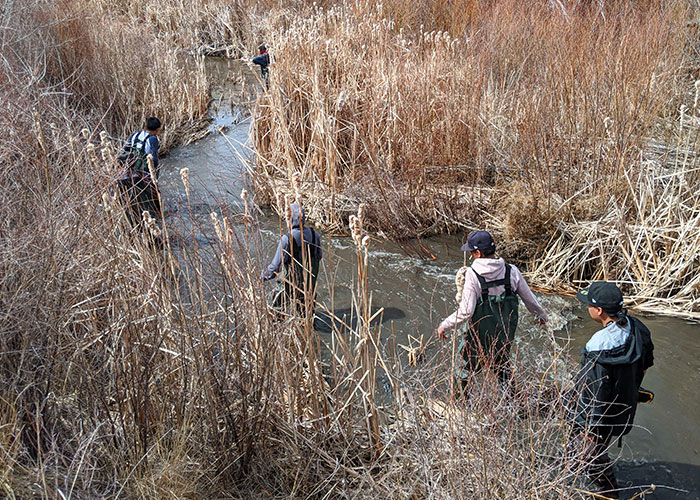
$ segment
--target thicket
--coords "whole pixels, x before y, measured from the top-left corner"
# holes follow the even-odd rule
[[[268,37],[274,41],[271,88],[258,102],[253,130],[257,156],[256,178],[259,200],[274,204],[274,193],[285,190],[291,174],[299,171],[318,223],[340,231],[359,203],[366,203],[369,226],[395,240],[439,233],[486,228],[498,233],[504,255],[528,264],[534,284],[552,290],[572,290],[592,279],[616,279],[639,308],[697,316],[700,312],[697,262],[685,257],[694,254],[700,233],[700,208],[692,186],[699,179],[695,153],[698,125],[696,36],[692,10],[687,2],[483,2],[466,0],[457,2],[358,2],[317,9],[308,17],[293,19],[290,25],[270,22]]]
[[[167,217],[163,226],[133,230],[111,188],[118,167],[113,160],[124,134],[141,127],[144,117],[157,114],[164,121],[164,149],[184,139],[207,119],[208,87],[201,64],[187,62],[183,52],[204,44],[206,52],[236,45],[237,28],[223,33],[224,19],[245,20],[248,14],[216,3],[108,3],[86,2],[7,2],[3,8],[0,71],[0,199],[0,495],[9,498],[31,498],[394,497],[499,497],[576,498],[579,463],[568,453],[569,427],[564,401],[566,364],[562,349],[543,333],[537,352],[523,352],[515,365],[518,384],[511,398],[489,377],[476,377],[470,400],[456,405],[450,393],[455,345],[443,347],[417,370],[405,368],[393,342],[381,341],[370,323],[371,307],[366,275],[371,271],[365,229],[374,216],[358,214],[353,226],[357,253],[356,328],[336,328],[323,352],[307,318],[280,320],[267,308],[253,248],[260,244],[254,218],[215,214],[214,260],[204,256],[196,241],[174,252],[169,240],[174,234]],[[295,17],[291,9],[274,19],[280,26]],[[205,27],[193,38],[186,33],[202,19]],[[391,395],[384,406],[378,396],[385,383]],[[248,231],[231,230],[242,221]],[[276,86],[266,99],[275,99]]]

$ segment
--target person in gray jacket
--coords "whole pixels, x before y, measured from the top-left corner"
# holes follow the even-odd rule
[[[305,226],[305,212],[297,203],[291,203],[291,224],[292,228],[290,234],[283,234],[280,239],[273,260],[263,272],[261,276],[262,281],[272,280],[282,269],[284,270],[283,285],[273,301],[273,307],[287,311],[292,304],[296,304],[297,313],[302,314],[307,308],[306,300],[308,291],[310,311],[313,315],[319,265],[322,258],[322,252],[319,234],[313,228]]]
[[[587,473],[607,498],[618,498],[618,485],[607,450],[614,436],[620,438],[631,430],[640,394],[640,386],[647,369],[654,364],[653,347],[650,331],[641,321],[628,315],[623,306],[623,298],[620,290],[615,284],[603,281],[592,283],[589,288],[579,291],[576,297],[587,306],[590,317],[603,326],[587,343],[584,350],[581,368],[576,380],[578,400],[575,406],[574,427],[586,447]]]

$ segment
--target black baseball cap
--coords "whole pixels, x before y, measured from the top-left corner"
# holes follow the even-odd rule
[[[582,303],[596,307],[601,307],[607,314],[614,315],[618,313],[622,308],[623,304],[623,297],[619,288],[613,283],[602,281],[592,283],[588,288],[577,291],[577,297]]]
[[[470,252],[478,250],[483,252],[484,254],[488,255],[495,252],[495,243],[490,233],[483,230],[471,232],[467,239],[467,243],[462,246],[461,251]]]

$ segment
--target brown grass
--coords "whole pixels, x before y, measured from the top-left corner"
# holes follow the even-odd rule
[[[548,334],[541,335],[538,353],[519,352],[517,394],[511,401],[489,377],[475,377],[472,399],[462,405],[449,398],[454,348],[442,345],[420,369],[408,369],[397,354],[394,339],[385,345],[370,325],[371,295],[366,278],[371,269],[365,236],[367,222],[380,217],[368,211],[353,224],[357,255],[356,309],[362,317],[358,328],[335,329],[330,345],[321,348],[307,318],[276,321],[258,279],[260,234],[252,218],[215,213],[219,231],[208,252],[195,242],[176,249],[169,244],[177,235],[171,218],[161,228],[166,246],[158,250],[152,231],[134,231],[111,192],[120,142],[108,137],[138,126],[146,115],[159,114],[166,124],[165,145],[175,143],[203,120],[208,96],[200,66],[188,71],[160,37],[144,41],[137,26],[121,18],[92,23],[93,2],[77,6],[12,3],[7,17],[12,28],[3,39],[0,96],[0,167],[0,490],[7,498],[177,498],[442,497],[489,498],[498,497],[581,498],[575,489],[578,463],[566,454],[570,428],[564,398],[566,383],[558,375],[567,362]],[[395,399],[382,406],[381,381],[391,385]],[[323,356],[330,362],[326,372],[319,362]],[[363,144],[357,153],[370,157]],[[242,219],[245,230],[233,230]]]
[[[499,1],[463,1],[440,4],[385,2],[380,9],[364,1],[322,10],[281,30],[272,22],[269,37],[275,40],[271,90],[258,100],[253,131],[257,156],[255,174],[259,201],[273,200],[275,191],[284,190],[291,172],[300,172],[319,221],[334,231],[342,227],[360,202],[366,204],[368,226],[390,238],[403,239],[450,231],[487,227],[501,235],[508,258],[527,261],[553,240],[567,249],[573,229],[611,214],[611,203],[621,208],[607,223],[607,230],[642,219],[654,228],[665,222],[650,215],[647,204],[631,201],[665,195],[664,205],[677,207],[684,198],[664,188],[666,167],[694,173],[694,166],[671,152],[685,149],[673,133],[681,104],[693,100],[693,81],[688,71],[694,59],[683,27],[692,14],[685,2],[620,2],[604,4],[604,8],[575,8],[573,3]],[[573,254],[557,253],[546,265],[532,261],[535,285],[568,289],[598,276],[593,264],[579,261]],[[654,302],[643,299],[676,293],[669,281],[645,267],[626,287],[640,307],[656,309]],[[606,275],[612,279],[638,257],[623,252],[613,230],[600,252],[621,256]],[[683,308],[697,312],[696,293],[678,299]],[[681,282],[690,282],[697,269],[688,260]],[[429,14],[432,7],[448,9],[443,17]]]

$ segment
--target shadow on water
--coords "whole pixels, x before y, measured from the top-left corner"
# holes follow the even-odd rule
[[[656,485],[655,491],[648,496],[656,500],[700,500],[700,466],[689,464],[663,461],[637,464],[639,463],[620,461],[616,466],[616,472],[621,491],[620,498],[629,499],[646,490],[652,485]]]
[[[333,310],[332,313],[326,312],[317,312],[314,321],[314,328],[318,331],[324,333],[331,333],[335,330],[341,331],[356,328],[358,321],[357,312],[351,307]],[[372,307],[370,316],[374,317],[370,323],[371,328],[377,326],[389,321],[401,319],[406,317],[405,312],[399,308],[393,307],[384,308],[380,314],[376,313],[383,308],[377,307]]]

